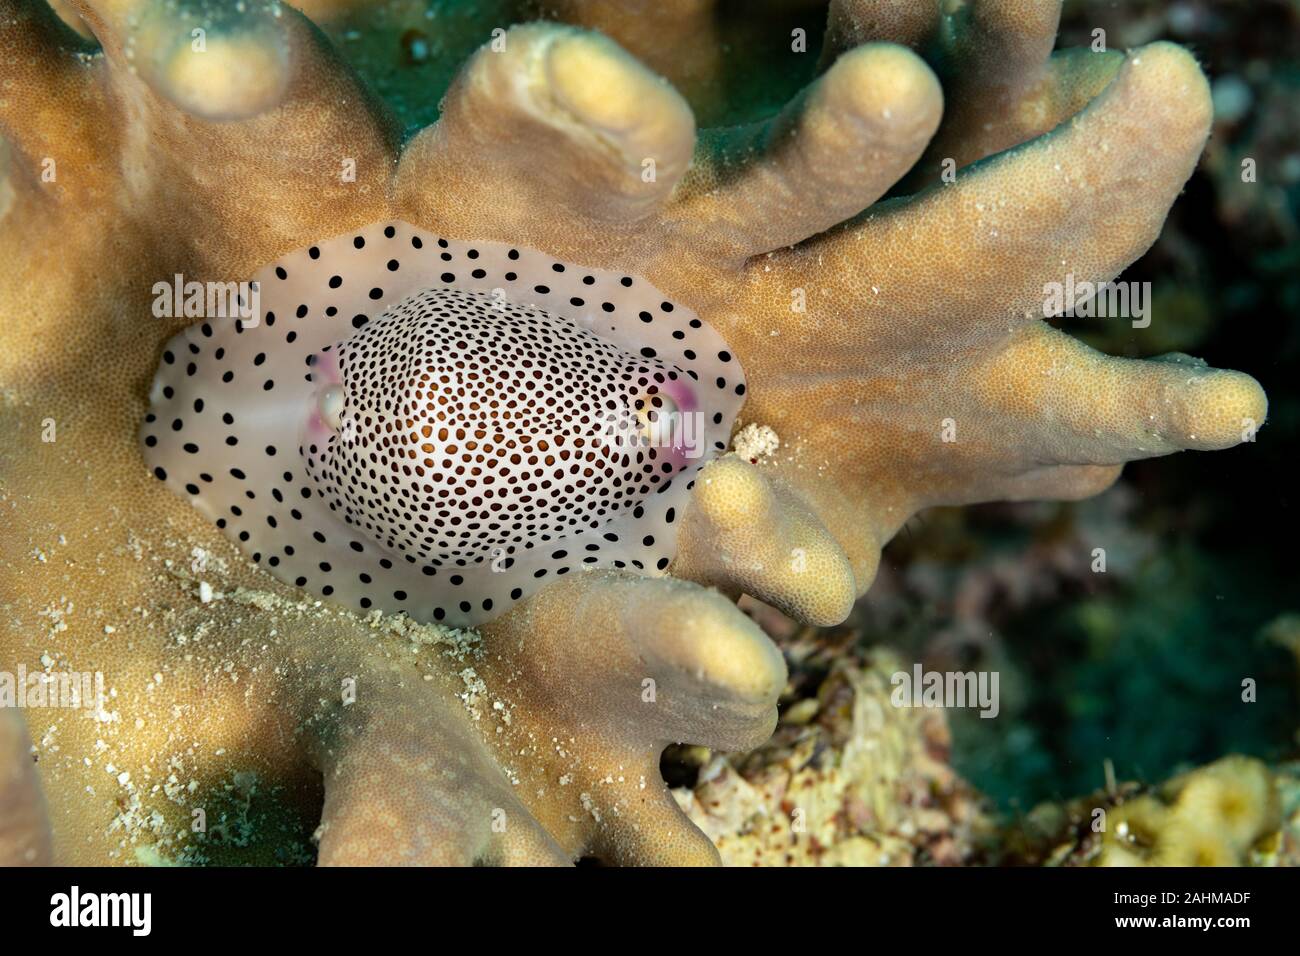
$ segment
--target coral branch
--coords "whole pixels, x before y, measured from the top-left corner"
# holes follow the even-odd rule
[[[320,236],[302,229],[326,207],[339,223],[353,223],[374,217],[381,207],[395,152],[397,130],[311,22],[290,8],[260,2],[243,8],[208,5],[184,8],[149,2],[93,2],[78,7],[102,43],[109,61],[98,66],[115,112],[109,128],[134,126],[147,132],[118,143],[120,166],[133,171],[131,190],[114,181],[106,186],[124,218],[134,218],[138,209],[162,209],[166,220],[187,230],[195,221],[206,224],[201,244],[184,237],[167,247],[202,245],[204,259],[218,258],[248,272],[293,241],[304,243]],[[238,202],[212,202],[207,184],[218,183]],[[135,68],[123,61],[128,43]]]
[[[1052,53],[1061,7],[1061,0],[975,0],[949,18],[939,48],[940,67],[952,104],[938,135],[906,185],[912,190],[938,182],[945,160],[960,168],[1044,134],[1086,106],[1110,82],[1125,58],[1119,51],[1075,49]]]
[[[744,749],[767,737],[774,714],[772,708],[786,676],[781,656],[764,634],[726,599],[690,583],[671,579],[646,579],[626,573],[589,572],[541,591],[536,599],[484,627],[485,639],[512,661],[514,649],[526,640],[528,653],[520,658],[521,676],[531,678],[552,702],[545,707],[562,714],[580,705],[590,712],[624,718],[616,723],[631,750],[688,739],[720,749]],[[646,679],[655,681],[654,707],[642,698]]]
[[[1213,369],[1184,356],[1172,356],[1161,362],[1108,357],[1049,327],[1038,326],[1017,337],[991,360],[972,372],[973,398],[1003,427],[1013,427],[1028,439],[1023,442],[1024,455],[1066,464],[1111,465],[1186,449],[1212,450],[1238,445],[1266,419],[1267,400],[1255,379],[1238,372]]]
[[[913,166],[938,125],[944,99],[937,80],[919,56],[892,44],[870,44],[845,53],[826,73],[772,121],[738,130],[722,131],[702,143],[695,165],[683,188],[690,197],[673,208],[672,221],[682,226],[706,225],[711,236],[726,243],[720,253],[733,260],[794,243],[821,232],[862,211]]]
[[[774,605],[799,620],[820,625],[837,624],[846,618],[857,595],[855,581],[846,556],[818,519],[786,491],[773,487],[756,467],[733,455],[714,462],[701,473],[682,530],[673,573],[735,594],[748,593]]]
[[[501,757],[519,777],[518,792],[559,843],[575,854],[588,850],[624,863],[715,863],[716,851],[678,811],[658,778],[658,758],[666,743],[687,740],[726,750],[747,748],[768,737],[774,724],[776,699],[786,680],[781,655],[762,632],[724,597],[673,579],[648,580],[625,574],[592,572],[558,582],[483,630],[487,654],[477,668],[488,688],[499,694],[507,719],[494,739]]]
[[[540,10],[547,17],[602,33],[614,40],[652,70],[671,79],[674,85],[693,103],[703,98],[716,99],[724,86],[723,61],[721,36],[725,34],[719,0],[540,0]]]
[[[940,10],[938,0],[832,0],[829,10],[821,60],[822,67],[826,68],[843,52],[864,43],[881,41],[901,44],[920,51],[933,40],[940,24]]]
[[[440,707],[432,699],[437,690],[415,683],[405,690],[396,679],[393,686],[364,689],[375,705],[350,707],[345,724],[322,744],[325,797],[320,834],[320,865],[464,865],[474,863],[490,865],[565,865],[570,860],[523,807],[484,746],[466,725],[465,711],[458,701],[443,699]]]
[[[311,27],[303,17],[269,2],[251,2],[236,8],[213,4],[177,5],[148,0],[85,0],[76,6],[112,61],[130,63],[154,90],[191,114],[209,120],[243,119],[266,112],[282,101],[290,81],[294,45],[302,44]]]
[[[867,343],[876,346],[941,322],[959,342],[996,337],[1043,314],[1046,282],[1108,281],[1143,253],[1156,238],[1169,208],[1191,172],[1208,134],[1211,112],[1208,85],[1191,55],[1177,46],[1159,42],[1132,54],[1111,87],[1071,124],[959,176],[954,185],[935,187],[908,201],[884,205],[844,228],[804,247],[772,257],[770,275],[762,259],[750,268],[758,288],[785,307],[793,272],[813,271],[821,285],[834,279],[849,294],[817,305],[823,309],[857,312],[843,343],[855,358]],[[944,269],[931,268],[938,254],[944,257]]]
[[[420,133],[406,149],[396,182],[399,206],[413,218],[448,222],[448,231],[467,218],[493,223],[499,235],[517,237],[547,211],[614,225],[635,223],[649,215],[665,199],[687,167],[694,144],[694,122],[688,106],[673,89],[602,36],[563,27],[540,24],[513,28],[501,38],[499,51],[490,44],[476,54],[448,93],[440,122]]]
[[[56,180],[44,191],[39,177],[44,173],[48,179],[51,160],[76,162],[86,148],[77,144],[85,126],[97,119],[103,108],[98,92],[89,83],[89,70],[72,55],[80,42],[42,0],[0,0],[0,90],[0,218],[6,213],[6,187],[38,202],[68,193]]]
[[[1037,81],[1043,67],[1053,48],[1060,17],[1062,0],[971,0],[954,17],[957,21],[949,26],[954,37],[949,54],[959,60],[963,82],[973,89],[982,89],[987,95],[1002,96],[1010,91],[1023,90]]]

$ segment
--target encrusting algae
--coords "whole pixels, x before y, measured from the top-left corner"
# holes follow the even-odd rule
[[[1108,488],[1128,460],[1248,441],[1267,414],[1264,393],[1250,376],[1183,360],[1141,361],[1103,356],[1041,321],[1044,283],[1110,280],[1149,248],[1206,142],[1211,110],[1207,82],[1191,53],[1167,42],[1117,53],[1051,52],[1060,6],[1055,0],[980,0],[942,19],[937,4],[834,2],[819,78],[770,121],[698,131],[689,101],[637,59],[661,66],[679,37],[656,18],[622,24],[617,39],[553,22],[472,25],[485,44],[458,72],[435,122],[409,136],[304,15],[288,4],[66,0],[101,49],[92,51],[40,1],[0,0],[0,130],[8,155],[0,198],[0,415],[0,664],[49,672],[102,672],[106,698],[88,709],[24,712],[59,862],[242,862],[566,864],[585,854],[611,863],[718,863],[719,849],[679,808],[659,774],[659,755],[670,742],[746,751],[770,737],[787,669],[779,650],[731,600],[748,593],[809,624],[836,624],[873,582],[881,548],[918,509],[991,500],[1083,497]],[[669,568],[576,570],[482,625],[473,638],[424,622],[359,615],[256,567],[207,519],[147,470],[137,435],[166,343],[193,319],[153,317],[150,305],[158,281],[240,282],[289,253],[384,222],[402,222],[458,242],[518,245],[580,267],[643,278],[717,329],[746,374],[740,421],[773,436],[705,466],[686,504]],[[6,784],[3,854],[47,854],[31,766]],[[709,87],[709,52],[694,43],[687,92]],[[943,34],[942,77],[912,50]],[[599,4],[573,2],[552,12],[601,24]],[[875,204],[906,176],[916,195]],[[956,179],[943,182],[938,156],[956,159]],[[5,714],[11,762],[20,732]]]

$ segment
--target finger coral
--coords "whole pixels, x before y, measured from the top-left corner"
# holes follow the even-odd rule
[[[489,32],[446,92],[438,121],[408,136],[307,17],[284,4],[69,0],[101,48],[93,53],[40,1],[0,0],[0,128],[7,151],[0,197],[0,362],[5,438],[0,455],[0,661],[48,673],[102,672],[107,692],[82,713],[28,711],[59,858],[71,861],[565,863],[585,854],[618,863],[717,862],[719,852],[674,804],[656,769],[668,742],[748,749],[770,734],[786,670],[779,652],[730,599],[745,592],[812,624],[837,623],[872,582],[882,546],[917,509],[1006,498],[1079,497],[1102,491],[1130,459],[1238,444],[1265,420],[1266,400],[1253,379],[1176,355],[1160,362],[1108,358],[1044,323],[1046,285],[1107,282],[1148,249],[1205,144],[1211,112],[1206,81],[1191,54],[1165,42],[1117,55],[1051,54],[1056,0],[975,1],[954,17],[904,15],[913,4],[833,3],[823,72],[776,116],[750,125],[698,130],[686,98],[603,34],[542,21]],[[623,520],[571,498],[547,525],[552,489],[525,503],[523,526],[462,538],[452,512],[483,509],[439,461],[448,514],[416,522],[427,492],[399,469],[378,482],[379,447],[431,422],[400,408],[420,382],[470,354],[468,336],[422,355],[411,336],[479,328],[499,286],[508,320],[485,349],[530,328],[631,374],[627,405],[679,375],[725,447],[733,423],[766,437],[688,466],[694,486],[626,495],[634,540],[587,569],[555,555]],[[158,308],[158,283],[226,287],[261,276],[265,299],[258,323]],[[524,588],[513,571],[454,584],[454,562],[485,557],[493,543],[563,579]],[[366,270],[330,269],[357,237],[377,246],[384,227],[432,240],[421,265],[371,249]],[[311,494],[313,532],[358,525],[366,538],[296,538],[287,473]],[[543,392],[590,399],[619,376],[559,369]],[[434,251],[493,258],[491,278],[435,264]],[[515,291],[498,256],[527,249],[530,287]],[[935,30],[953,44],[940,76],[921,58]],[[342,453],[344,416],[367,401],[352,456]],[[334,437],[326,458],[299,437],[315,428]],[[566,4],[556,14],[590,22],[600,4]],[[435,623],[448,605],[475,633]],[[497,394],[527,402],[530,392],[500,380]],[[630,26],[621,37],[634,53],[650,40]],[[583,275],[611,293],[588,304]],[[881,201],[906,176],[915,193]],[[691,334],[718,337],[691,357]],[[523,372],[526,349],[500,361]]]

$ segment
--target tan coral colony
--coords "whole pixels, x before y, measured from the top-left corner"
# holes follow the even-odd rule
[[[1164,42],[1127,52],[1051,51],[1061,6],[1054,0],[972,0],[950,14],[929,3],[832,2],[820,76],[776,116],[754,125],[697,130],[688,101],[643,62],[669,71],[679,42],[697,81],[711,61],[660,19],[594,29],[535,21],[490,34],[448,90],[437,122],[406,137],[308,18],[289,4],[71,0],[62,4],[101,45],[93,54],[44,2],[0,0],[0,415],[0,668],[104,674],[106,696],[94,710],[25,710],[29,747],[12,712],[0,712],[0,861],[106,863],[299,860],[283,848],[317,841],[319,863],[566,863],[586,855],[615,863],[716,863],[715,846],[680,813],[658,772],[659,754],[670,741],[744,750],[770,734],[786,670],[779,650],[732,602],[748,593],[809,624],[836,624],[872,583],[881,548],[914,513],[931,505],[1095,495],[1132,459],[1235,445],[1265,421],[1266,399],[1254,379],[1179,355],[1147,362],[1103,356],[1042,321],[1044,283],[1111,280],[1150,247],[1205,144],[1212,114],[1207,82],[1191,53]],[[527,250],[566,269],[582,307],[506,290],[518,322],[535,306],[568,329],[587,312],[581,276],[624,278],[699,318],[743,371],[745,389],[708,460],[683,472],[664,565],[592,562],[538,587],[459,626],[335,600],[253,561],[237,536],[154,476],[139,437],[166,347],[196,320],[154,317],[154,285],[178,275],[211,283],[249,280],[316,246],[381,241],[386,227],[468,248]],[[382,299],[356,334],[369,349],[399,303]],[[243,440],[222,451],[224,465],[240,469],[263,449]],[[569,3],[558,14],[600,27],[602,4]],[[668,379],[691,360],[628,353]],[[729,452],[730,426],[771,437]],[[932,37],[945,46],[940,76],[920,56]],[[261,508],[273,490],[260,484],[236,491]],[[263,399],[259,380],[238,397],[254,415]],[[199,808],[221,836],[192,831]]]

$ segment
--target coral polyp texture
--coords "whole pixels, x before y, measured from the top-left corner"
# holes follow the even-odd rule
[[[1237,445],[1265,420],[1266,401],[1254,379],[1182,356],[1142,362],[1098,354],[1043,321],[1045,287],[1110,281],[1151,245],[1206,142],[1212,111],[1205,77],[1188,51],[1160,42],[1126,53],[1052,52],[1057,1],[971,2],[950,13],[925,3],[832,3],[819,76],[774,117],[698,132],[688,100],[641,61],[672,70],[695,97],[719,68],[693,18],[611,18],[609,4],[571,2],[546,11],[617,35],[552,22],[455,24],[483,41],[449,85],[436,122],[407,134],[304,15],[286,4],[70,0],[59,7],[99,42],[93,52],[43,2],[0,0],[0,115],[6,174],[0,186],[0,369],[4,414],[0,475],[0,662],[41,674],[102,672],[106,692],[85,710],[26,710],[36,763],[3,779],[0,854],[81,862],[566,863],[585,855],[616,863],[712,863],[720,854],[670,797],[657,762],[670,741],[736,751],[767,739],[787,672],[780,652],[733,601],[747,593],[810,625],[841,622],[872,582],[882,547],[918,509],[999,499],[1076,498],[1103,491],[1130,459]],[[614,497],[594,475],[583,493],[509,485],[498,499],[531,519],[461,538],[451,516],[482,510],[467,482],[433,458],[439,484],[391,471],[410,436],[454,444],[403,404],[456,363],[523,371],[532,334],[552,336],[544,360],[581,356],[537,387],[484,377],[507,403],[618,393],[633,409],[650,387],[689,381],[674,410],[707,410],[705,457],[669,462],[674,488]],[[262,322],[239,335],[234,319],[159,307],[159,283],[226,287],[261,276]],[[587,565],[554,555],[610,531],[621,536],[612,558]],[[496,544],[518,565],[451,583],[457,560],[485,559]],[[424,259],[382,252],[385,226],[430,241]],[[526,256],[527,287],[506,278],[509,249]],[[297,451],[312,428],[329,441],[329,454]],[[5,723],[2,753],[12,761],[22,731]],[[365,239],[367,265],[346,261],[353,238]],[[435,622],[448,607],[475,632]],[[380,447],[390,451],[388,483],[377,481]],[[438,238],[464,260],[442,267]],[[285,502],[311,482],[310,507]],[[475,278],[469,249],[492,261]]]
[[[1294,769],[1284,766],[1273,772],[1259,760],[1231,754],[1211,764],[1176,776],[1153,788],[1127,783],[1109,792],[1075,800],[1062,805],[1046,804],[1034,809],[1007,843],[1009,847],[1032,851],[1016,862],[1074,866],[1294,866],[1294,808],[1284,807],[1283,794],[1294,790]]]

